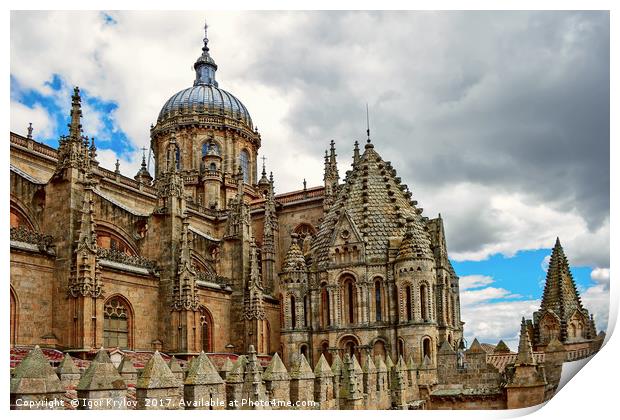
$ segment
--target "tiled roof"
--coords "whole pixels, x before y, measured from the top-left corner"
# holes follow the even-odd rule
[[[325,266],[328,261],[333,231],[345,210],[361,234],[365,245],[365,254],[367,262],[382,262],[387,259],[388,249],[388,238],[393,237],[401,237],[405,234],[406,219],[412,219],[412,233],[424,249],[424,254],[432,255],[430,248],[430,237],[424,226],[421,215],[421,210],[416,208],[410,200],[411,194],[400,181],[390,163],[384,161],[371,144],[367,144],[363,154],[352,170],[348,172],[343,184],[339,186],[334,204],[330,207],[318,229],[312,248],[319,267]]]

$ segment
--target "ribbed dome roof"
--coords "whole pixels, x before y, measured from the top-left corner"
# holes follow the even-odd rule
[[[199,84],[180,91],[171,97],[163,106],[158,117],[158,122],[172,116],[191,114],[195,112],[200,113],[225,114],[232,118],[239,119],[249,127],[253,128],[251,117],[247,109],[240,100],[230,93],[213,85]]]
[[[205,36],[203,40],[202,53],[194,64],[196,76],[193,86],[180,91],[174,95],[165,103],[158,116],[158,122],[170,117],[182,115],[190,115],[196,113],[202,113],[218,115],[224,114],[231,118],[238,119],[247,125],[250,129],[254,129],[249,112],[239,99],[223,89],[219,88],[215,76],[217,65],[209,53],[207,33],[205,24]]]

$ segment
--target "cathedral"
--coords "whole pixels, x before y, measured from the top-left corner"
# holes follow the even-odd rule
[[[164,104],[149,132],[155,169],[151,175],[144,154],[140,170],[133,177],[99,166],[95,141],[83,132],[80,88],[74,88],[67,135],[61,136],[57,149],[33,140],[31,127],[26,137],[11,132],[11,256],[11,346],[18,347],[42,346],[87,359],[94,349],[159,352],[184,360],[200,354],[243,354],[252,348],[258,358],[270,359],[275,353],[289,369],[301,354],[311,366],[343,360],[408,360],[411,366],[435,368],[435,378],[460,381],[456,371],[441,372],[439,357],[462,357],[465,347],[459,297],[459,279],[449,261],[442,217],[426,217],[390,162],[385,161],[369,137],[352,148],[351,170],[339,176],[335,142],[331,141],[324,155],[324,185],[276,194],[276,177],[259,164],[258,154],[262,139],[244,103],[219,85],[205,30],[202,52],[194,64],[195,78],[191,86],[172,95]],[[542,350],[559,340],[576,351],[590,346],[596,336],[594,321],[582,306],[559,241],[552,257],[541,310],[522,326],[524,354]],[[477,340],[472,346],[472,355],[481,348]]]

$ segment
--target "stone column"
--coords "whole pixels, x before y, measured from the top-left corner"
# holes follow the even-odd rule
[[[254,346],[250,344],[249,348],[242,390],[242,401],[247,402],[239,408],[244,409],[256,410],[263,409],[269,409],[267,397],[264,384],[261,375],[261,371]]]
[[[375,361],[376,370],[377,386],[376,398],[377,404],[377,409],[389,409],[391,406],[391,400],[389,390],[388,373],[386,365],[381,356],[376,356]]]
[[[399,409],[406,409],[406,388],[407,380],[405,376],[406,374],[406,366],[403,359],[401,354],[398,360],[397,364],[392,368],[392,380],[391,385],[392,407]]]
[[[36,346],[21,362],[15,369],[13,375],[10,380],[10,399],[11,409],[62,409],[62,406],[56,407],[55,400],[59,405],[65,390],[63,385],[45,356],[39,346]],[[25,405],[23,404],[33,404],[33,406]]]
[[[94,409],[98,410],[103,409],[113,409],[118,410],[126,408],[126,404],[127,386],[123,378],[118,372],[105,349],[101,348],[98,352],[88,368],[83,374],[77,387],[77,391],[79,402],[78,408],[87,410]]]
[[[177,409],[182,408],[181,403],[182,396],[179,393],[179,383],[177,378],[167,365],[157,350],[146,364],[136,384],[136,392],[137,408],[153,410]]]
[[[342,374],[343,364],[341,359],[336,348],[332,353],[332,365],[331,367],[333,375],[333,390],[335,398],[335,407],[337,410],[340,406],[340,391],[342,379]]]
[[[363,409],[363,402],[362,378],[363,372],[354,355],[352,358],[347,352],[344,359],[342,374],[343,378],[343,382],[340,388],[339,403],[339,408],[348,410],[359,409]]]
[[[216,409],[221,410],[226,408],[226,391],[225,383],[219,375],[212,362],[204,352],[201,352],[199,356],[193,359],[189,367],[187,377],[185,381],[184,395],[186,404],[186,409]]]

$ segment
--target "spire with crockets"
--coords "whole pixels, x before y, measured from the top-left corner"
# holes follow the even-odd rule
[[[541,312],[545,310],[552,310],[562,321],[566,321],[572,314],[576,310],[584,311],[578,291],[571,273],[568,261],[561,244],[559,238],[557,238],[551,256],[547,273],[546,281],[541,304]]]

